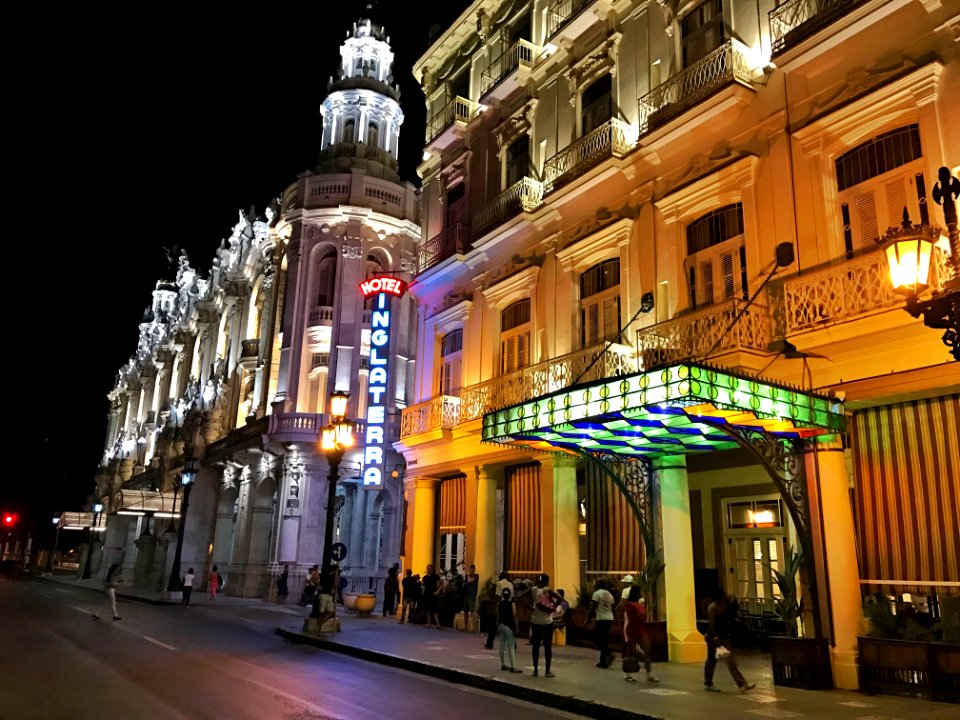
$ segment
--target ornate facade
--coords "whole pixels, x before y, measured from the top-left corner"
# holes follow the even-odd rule
[[[292,593],[308,567],[322,561],[329,467],[318,445],[329,395],[335,391],[350,393],[347,418],[355,422],[357,446],[344,457],[337,480],[334,540],[349,547],[342,566],[355,589],[372,590],[399,556],[403,465],[389,444],[399,438],[399,411],[407,405],[415,348],[415,313],[412,296],[366,301],[357,286],[378,275],[410,280],[419,233],[417,196],[413,185],[399,180],[396,157],[402,114],[391,75],[393,56],[382,28],[365,19],[356,24],[341,48],[342,62],[323,102],[320,158],[316,170],[303,173],[260,218],[251,210],[216,252],[209,275],[196,272],[183,254],[174,278],[158,282],[143,322],[136,354],[120,370],[113,390],[103,462],[97,476],[97,492],[109,517],[100,562],[122,561],[136,584],[159,589],[167,585],[176,542],[175,526],[183,504],[178,483],[186,458],[199,458],[201,471],[189,497],[181,564],[205,578],[213,564],[227,577],[226,592],[246,596],[268,596],[280,565],[290,565]],[[371,397],[383,419],[376,452],[368,451]],[[376,356],[381,347],[389,347],[389,357]]]

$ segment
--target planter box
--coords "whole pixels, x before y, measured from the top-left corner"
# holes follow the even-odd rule
[[[773,636],[769,638],[774,684],[783,686],[807,689],[833,689],[833,683],[828,640],[817,638],[794,638]]]
[[[960,703],[960,645],[956,645],[863,637],[858,637],[859,684],[861,692],[872,694],[879,693],[925,697],[929,699]]]

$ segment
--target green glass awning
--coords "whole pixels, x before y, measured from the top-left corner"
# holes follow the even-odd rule
[[[483,416],[482,439],[487,442],[526,446],[542,450],[575,450],[652,457],[732,449],[739,444],[718,426],[762,431],[775,437],[800,439],[840,432],[846,428],[842,403],[835,398],[812,394],[705,366],[687,363],[583,384],[489,413]]]

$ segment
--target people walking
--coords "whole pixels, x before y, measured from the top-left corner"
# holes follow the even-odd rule
[[[426,569],[426,573],[422,580],[422,600],[427,614],[425,627],[429,627],[432,621],[436,629],[440,629],[438,609],[439,609],[439,601],[444,589],[444,582],[440,575],[436,573],[432,564],[428,564]]]
[[[213,565],[209,578],[208,586],[209,600],[214,601],[220,588],[220,576],[217,565]]]
[[[106,594],[112,614],[112,619],[115,621],[121,620],[117,607],[116,596],[116,589],[122,581],[122,573],[120,563],[115,563],[110,566],[104,581],[105,590]],[[95,613],[91,615],[93,619],[100,620],[99,616]]]
[[[320,583],[320,577],[319,566],[315,564],[311,568],[305,581],[304,586],[300,600],[300,604],[304,606],[311,605]]]
[[[289,574],[288,567],[284,566],[282,571],[277,580],[277,596],[279,604],[285,604],[288,593],[288,582]]]
[[[551,678],[556,676],[551,672],[552,654],[553,615],[563,598],[549,587],[549,576],[545,574],[538,575],[536,586],[529,589],[533,602],[533,609],[530,620],[530,626],[532,645],[533,675],[537,676],[539,672],[540,647],[543,646],[545,663],[544,677]]]
[[[504,589],[510,590],[512,597],[514,593],[514,586],[505,570],[501,570],[498,576],[498,581],[495,587],[495,598],[499,601]],[[492,649],[494,638],[498,632],[498,622],[494,620],[489,624],[490,629],[483,647],[487,649]]]
[[[383,616],[394,615],[396,612],[396,598],[400,591],[400,585],[398,577],[399,569],[399,563],[395,563],[388,571],[384,584]]]
[[[186,606],[190,605],[190,598],[192,593],[195,576],[193,568],[189,568],[185,575],[183,576],[181,584],[182,592],[182,604]]]
[[[624,648],[622,653],[625,676],[625,680],[635,682],[633,673],[639,671],[638,654],[642,653],[647,678],[648,682],[655,683],[660,681],[652,674],[652,650],[649,636],[646,626],[647,610],[641,599],[641,590],[639,586],[634,585],[630,589],[625,605]]]
[[[599,579],[596,584],[596,590],[591,597],[589,612],[587,622],[589,623],[595,617],[594,638],[595,644],[600,653],[599,660],[596,666],[600,668],[608,668],[612,660],[612,656],[609,649],[609,640],[610,630],[614,620],[613,606],[615,601],[613,596],[608,589],[608,582],[604,579]]]
[[[413,623],[420,591],[420,587],[419,578],[412,575],[412,570],[408,568],[405,572],[405,576],[401,584],[402,588],[402,601],[401,612],[399,623]]]
[[[479,576],[476,572],[476,565],[470,565],[467,573],[465,573],[463,585],[464,599],[463,605],[464,621],[464,630],[469,630],[469,625],[471,616],[476,614],[477,606],[477,599],[479,587]]]
[[[515,637],[517,630],[517,621],[515,604],[512,599],[511,589],[504,588],[497,606],[497,627],[499,639],[499,653],[501,664],[501,670],[516,673],[522,673],[522,669],[516,668],[516,644]]]
[[[707,648],[704,682],[705,689],[714,692],[720,692],[713,684],[714,673],[718,658],[718,652],[725,660],[729,671],[741,692],[746,693],[755,687],[755,683],[748,683],[737,666],[734,649],[731,641],[732,627],[735,613],[732,600],[720,589],[713,593],[712,600],[707,609],[708,628],[705,637]]]

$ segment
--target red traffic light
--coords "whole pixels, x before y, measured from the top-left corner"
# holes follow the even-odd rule
[[[4,512],[2,518],[2,522],[5,527],[11,527],[16,524],[18,517],[16,513],[10,512]]]

